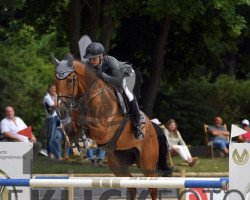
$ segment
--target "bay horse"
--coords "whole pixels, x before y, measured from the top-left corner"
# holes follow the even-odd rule
[[[73,59],[72,55],[68,54],[67,59],[59,61],[53,56],[52,60],[55,65],[55,83],[59,102],[58,107],[59,118],[63,118],[63,113],[71,116],[71,123],[78,137],[83,137],[83,134],[86,134],[97,143],[99,147],[107,151],[108,162],[108,166],[115,176],[124,177],[132,177],[129,171],[129,167],[135,164],[142,169],[143,174],[147,177],[157,177],[157,170],[161,170],[165,173],[167,169],[166,162],[166,152],[167,148],[165,136],[162,134],[157,134],[156,130],[148,117],[146,117],[146,122],[143,129],[144,135],[144,140],[136,140],[133,133],[134,129],[132,122],[121,111],[113,86],[106,83],[97,76],[93,68],[79,61]],[[152,200],[156,200],[157,196],[157,188],[150,188],[149,190]],[[136,198],[136,188],[128,188],[131,200]]]

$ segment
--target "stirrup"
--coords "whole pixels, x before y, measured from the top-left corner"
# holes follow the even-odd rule
[[[142,130],[140,126],[135,126],[134,129],[134,134],[135,138],[139,140],[144,138],[144,135]]]
[[[138,140],[140,140],[144,138],[144,135],[142,133],[138,135],[136,134],[134,134],[135,138]]]

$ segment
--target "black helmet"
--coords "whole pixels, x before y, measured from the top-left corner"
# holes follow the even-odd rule
[[[105,50],[102,44],[97,42],[92,42],[92,43],[88,45],[86,49],[86,54],[82,57],[87,59],[91,58],[94,58],[100,55],[100,54],[104,54],[105,52]]]

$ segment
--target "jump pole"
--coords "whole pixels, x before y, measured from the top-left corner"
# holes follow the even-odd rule
[[[83,178],[81,179],[0,179],[0,186],[21,186],[34,188],[39,187],[71,187],[94,188],[178,188],[182,187],[187,188],[225,188],[227,184],[227,181],[213,180],[185,180],[176,178],[170,179],[163,179],[165,178],[157,179],[140,180],[138,179],[126,179],[118,178],[114,179],[98,178]]]
[[[59,176],[53,175],[55,176],[45,175],[40,175],[36,176],[33,176],[32,180],[33,179],[103,179],[108,180],[112,179],[113,180],[120,179],[129,180],[127,179],[134,180],[134,179],[137,180],[173,180],[201,180],[223,181],[229,182],[229,178],[227,177],[91,177],[83,176],[85,177],[71,176]]]

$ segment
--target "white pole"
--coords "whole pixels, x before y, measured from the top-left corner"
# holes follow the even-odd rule
[[[111,179],[103,178],[104,179],[98,178],[93,178],[71,179],[4,179],[0,180],[0,186],[19,186],[42,187],[71,187],[94,188],[125,188],[129,187],[144,188],[174,188],[185,187],[190,188],[194,187],[205,188],[219,188],[224,187],[229,180],[224,179],[218,180],[188,180],[176,178],[168,179],[156,179],[158,178],[145,180],[146,179],[135,179],[131,178],[129,179],[125,179],[121,178],[115,178]]]
[[[133,180],[129,179],[125,180],[119,179],[112,180],[112,179],[107,180],[103,179],[50,179],[31,179],[30,182],[30,186],[33,187],[73,187],[94,188],[125,188],[129,187],[146,188],[176,188],[182,186],[183,188],[185,180],[153,180]]]
[[[118,179],[118,180],[122,179],[123,180],[142,180],[140,181],[147,180],[169,180],[173,181],[178,180],[198,180],[215,181],[219,181],[221,178],[219,177],[207,177],[209,178],[203,177],[79,177],[73,176],[75,177],[69,177],[69,179],[99,179],[110,180],[110,179],[114,180]],[[227,178],[228,177],[223,177],[223,178]]]

